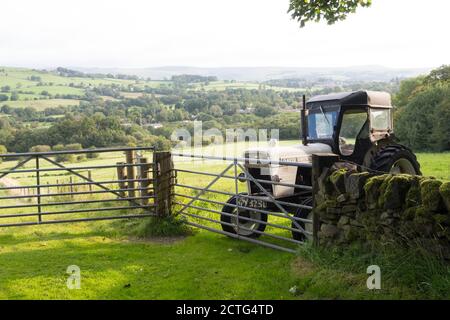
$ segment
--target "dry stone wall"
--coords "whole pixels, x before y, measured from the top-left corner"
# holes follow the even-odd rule
[[[390,174],[376,175],[366,172],[358,172],[356,168],[344,163],[336,163],[333,167],[324,170],[318,180],[318,191],[315,195],[316,204],[315,209],[320,220],[318,236],[320,245],[345,245],[355,242],[384,244],[393,243],[400,245],[419,245],[445,259],[450,259],[450,183],[431,178],[399,174],[395,175]]]

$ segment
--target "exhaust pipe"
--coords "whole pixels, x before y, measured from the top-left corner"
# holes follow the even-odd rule
[[[300,111],[301,117],[301,123],[302,141],[303,145],[305,145],[306,146],[308,142],[307,143],[308,126],[307,121],[307,117],[306,112],[307,114],[306,105],[306,97],[307,96],[303,95],[303,102],[301,112]]]

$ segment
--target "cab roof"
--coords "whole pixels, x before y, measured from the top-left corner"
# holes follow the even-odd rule
[[[391,96],[388,92],[372,91],[368,91],[360,90],[362,91],[336,93],[325,95],[320,95],[313,97],[307,101],[307,107],[311,108],[326,104],[329,105],[331,104],[336,105],[366,105],[374,107],[391,107]]]

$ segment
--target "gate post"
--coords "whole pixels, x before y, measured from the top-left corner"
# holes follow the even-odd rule
[[[319,243],[319,239],[318,235],[320,227],[320,217],[318,213],[315,209],[318,204],[316,202],[316,195],[319,191],[319,187],[318,180],[325,168],[330,168],[333,164],[339,160],[339,156],[335,154],[329,153],[324,154],[312,154],[312,185],[313,207],[313,244],[318,247]]]
[[[125,152],[126,156],[126,163],[127,167],[126,168],[128,183],[127,185],[129,190],[128,191],[128,197],[131,199],[135,198],[135,189],[134,191],[136,185],[135,181],[136,177],[134,164],[135,152],[134,150],[128,150]]]
[[[140,173],[141,171],[140,177],[141,181],[140,184],[141,204],[145,206],[149,205],[149,195],[150,197],[151,193],[149,190],[149,188],[151,180],[149,176],[150,166],[148,162],[147,158],[141,158],[139,159],[140,167]]]
[[[123,162],[118,162],[117,165],[117,177],[119,189],[123,191],[119,191],[119,193],[120,197],[124,198],[126,197],[124,189],[125,190],[127,187],[127,183],[123,180],[126,180],[125,169],[126,168],[122,165],[126,164]]]
[[[172,213],[172,204],[174,189],[173,173],[174,167],[171,154],[170,152],[154,152],[153,156],[154,158],[154,173],[153,171],[154,177],[153,183],[154,185],[154,192],[156,209],[156,213],[158,217],[170,216]]]

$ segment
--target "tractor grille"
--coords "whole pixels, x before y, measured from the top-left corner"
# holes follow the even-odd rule
[[[261,172],[261,168],[249,168],[248,170],[254,179],[271,181],[271,176],[269,175],[262,175]],[[257,186],[254,182],[250,181],[250,193],[253,194],[258,194],[263,193],[263,192],[260,187]],[[259,182],[262,187],[271,194],[273,194],[273,191],[272,184],[268,184]]]

